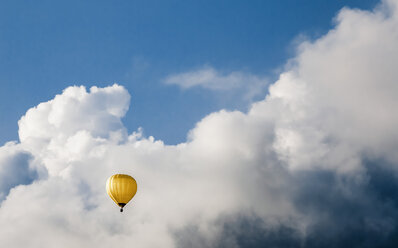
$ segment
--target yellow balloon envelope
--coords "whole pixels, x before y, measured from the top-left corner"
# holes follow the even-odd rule
[[[120,211],[123,212],[123,207],[133,198],[137,191],[137,184],[134,178],[128,175],[122,174],[115,174],[108,179],[106,185],[106,189],[108,194],[117,205],[121,207]]]

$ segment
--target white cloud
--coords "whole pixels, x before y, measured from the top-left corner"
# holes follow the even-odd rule
[[[260,94],[262,95],[266,87],[269,83],[267,79],[263,77],[259,77],[255,75],[248,73],[238,71],[234,71],[229,73],[222,73],[209,66],[206,66],[201,69],[170,75],[165,79],[164,83],[171,85],[177,85],[183,89],[187,89],[195,87],[201,87],[205,89],[224,92],[227,91],[239,91],[246,100],[250,100],[254,97]]]
[[[225,234],[226,221],[237,216],[259,219],[265,223],[261,228],[274,231],[286,226],[297,232],[299,240],[311,237],[326,242],[325,247],[335,244],[350,230],[366,236],[387,239],[389,234],[397,230],[395,200],[384,189],[374,170],[381,170],[379,163],[371,167],[364,161],[389,161],[381,165],[396,174],[398,142],[397,87],[398,71],[394,69],[398,62],[398,15],[395,1],[387,1],[383,7],[371,12],[345,9],[338,15],[336,27],[320,39],[302,44],[291,68],[270,87],[267,99],[254,103],[247,113],[224,110],[208,115],[191,130],[188,141],[172,147],[152,137],[145,138],[139,133],[127,134],[120,118],[127,112],[130,96],[122,86],[116,85],[101,89],[93,87],[88,93],[84,87],[70,87],[50,101],[28,110],[19,122],[20,144],[10,143],[0,148],[0,179],[12,175],[10,183],[0,188],[3,198],[0,209],[0,247],[131,247],[176,247],[187,239],[200,240],[200,246],[211,247],[228,243],[228,247],[239,247],[239,240],[232,234]],[[122,215],[105,193],[106,178],[115,173],[129,173],[138,180],[138,193]],[[174,80],[183,87],[198,85],[215,89],[232,88],[247,76],[233,74],[221,76],[211,68],[199,73],[186,74]],[[214,86],[208,78],[218,79]],[[392,179],[388,187],[395,187]],[[47,178],[42,166],[49,172]]]
[[[29,151],[40,157],[46,164],[50,163],[52,166],[46,166],[50,174],[56,173],[60,170],[67,166],[68,162],[76,160],[82,157],[82,154],[89,152],[91,145],[100,144],[108,140],[119,142],[127,138],[127,132],[120,119],[127,112],[130,99],[130,96],[123,87],[114,84],[114,86],[101,89],[93,86],[88,93],[84,86],[67,88],[61,95],[57,95],[53,100],[40,104],[36,107],[29,109],[25,115],[19,120],[19,137],[24,148]],[[94,153],[97,151],[90,151]]]

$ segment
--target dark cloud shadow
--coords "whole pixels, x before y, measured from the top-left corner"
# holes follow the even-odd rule
[[[38,172],[30,167],[29,164],[32,158],[32,155],[26,152],[20,152],[16,153],[1,161],[0,166],[0,201],[3,201],[9,193],[11,189],[19,185],[26,185],[30,184],[39,177]]]
[[[269,225],[266,220],[250,216],[231,216],[220,219],[218,225],[222,230],[221,234],[211,241],[204,236],[195,225],[190,226],[175,233],[178,247],[237,247],[246,248],[269,247],[295,247],[324,248],[383,247],[387,248],[398,247],[398,177],[393,168],[397,165],[389,164],[382,160],[365,160],[363,163],[366,169],[365,173],[356,176],[339,174],[333,171],[321,170],[305,171],[291,175],[291,198],[296,209],[309,223],[304,236],[297,228],[299,220],[292,219],[292,223],[282,222],[278,225]]]

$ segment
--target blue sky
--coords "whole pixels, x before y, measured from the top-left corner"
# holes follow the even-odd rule
[[[0,143],[18,139],[17,122],[27,109],[50,99],[70,85],[105,86],[117,83],[125,86],[132,96],[130,109],[123,121],[130,132],[143,126],[145,135],[152,135],[172,145],[186,140],[187,130],[192,129],[196,122],[209,113],[224,108],[245,110],[248,103],[225,93],[199,88],[183,90],[174,85],[164,85],[165,78],[171,75],[199,69],[208,66],[226,74],[235,71],[266,77],[273,83],[279,68],[285,64],[287,59],[294,55],[294,40],[303,35],[311,39],[324,35],[333,25],[332,19],[341,8],[345,6],[371,10],[378,2],[374,0],[325,1],[229,1],[150,1],[1,1],[0,9]],[[267,95],[265,90],[255,97],[261,98]]]

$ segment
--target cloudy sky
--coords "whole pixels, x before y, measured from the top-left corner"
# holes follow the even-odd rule
[[[397,247],[398,241],[398,1],[292,1],[69,1],[56,4],[52,1],[3,1],[0,7],[0,246],[44,248],[61,247],[232,247]],[[138,181],[138,193],[121,214],[105,190],[106,178],[116,173],[128,173]]]

